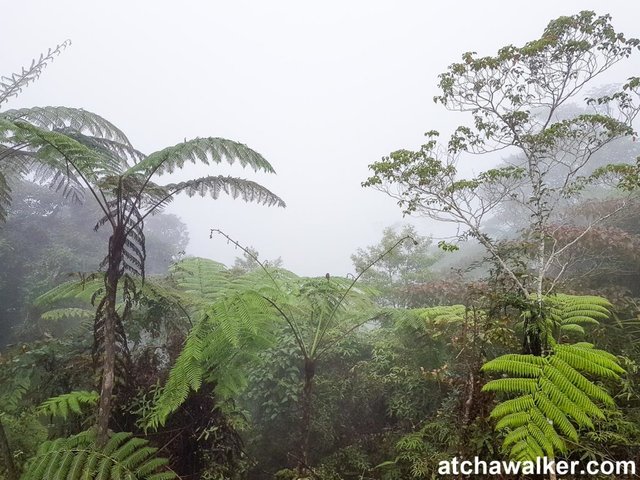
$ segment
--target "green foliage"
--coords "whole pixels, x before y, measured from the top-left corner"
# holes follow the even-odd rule
[[[546,298],[545,301],[549,308],[550,318],[559,329],[561,333],[570,332],[585,333],[584,328],[585,325],[598,325],[600,320],[609,318],[612,305],[608,300],[601,297],[590,295],[587,296],[583,295],[579,296],[562,294],[555,294]]]
[[[81,109],[62,107],[37,107],[29,109],[9,110],[0,113],[0,154],[3,160],[0,172],[0,221],[6,220],[6,209],[11,200],[8,178],[23,175],[35,167],[38,181],[47,181],[51,186],[68,198],[79,200],[83,199],[83,193],[77,178],[69,171],[68,166],[60,157],[61,151],[51,147],[63,145],[67,147],[66,152],[69,156],[74,155],[80,161],[78,146],[62,132],[69,129],[79,132],[85,131],[108,142],[112,137],[129,145],[125,135],[110,123],[99,116]],[[66,41],[33,60],[29,67],[23,68],[20,73],[0,77],[0,104],[17,95],[29,84],[36,80],[49,63],[70,45],[70,41]],[[87,152],[89,158],[96,158]],[[44,141],[44,136],[48,136],[48,141]]]
[[[0,420],[4,429],[13,454],[15,464],[20,472],[27,460],[33,457],[38,449],[48,438],[48,432],[46,427],[42,423],[40,418],[31,410],[24,410],[19,413],[11,414],[0,413]],[[0,478],[5,478],[1,475],[5,467],[0,459]]]
[[[542,333],[548,346],[541,356],[517,354],[507,354],[485,363],[481,370],[488,373],[502,374],[503,378],[492,380],[483,386],[483,391],[509,394],[514,397],[497,405],[490,416],[497,420],[496,429],[506,431],[503,446],[512,458],[519,460],[533,460],[537,457],[546,456],[553,458],[559,453],[568,452],[566,441],[578,442],[578,429],[594,429],[594,422],[605,418],[603,407],[615,408],[614,401],[607,391],[589,378],[601,380],[620,380],[620,375],[626,373],[615,356],[605,351],[596,349],[589,343],[562,344],[556,341],[555,331],[561,335],[571,332],[584,333],[583,325],[598,324],[600,319],[609,318],[611,304],[603,297],[556,294],[542,298],[543,311],[548,312],[542,316]],[[522,313],[527,319],[533,315],[529,310]],[[539,308],[538,300],[534,300],[535,306],[531,308]]]
[[[433,99],[451,111],[464,112],[471,117],[469,125],[462,125],[441,145],[438,131],[429,130],[421,148],[398,150],[370,165],[371,175],[362,185],[382,190],[396,200],[405,214],[416,214],[458,225],[457,239],[466,240],[471,237],[480,243],[524,297],[549,293],[574,261],[567,257],[593,226],[623,208],[629,195],[625,194],[612,209],[580,223],[570,215],[557,215],[570,199],[585,199],[585,187],[603,183],[603,175],[593,173],[593,156],[615,140],[634,136],[633,120],[640,111],[640,79],[633,77],[614,93],[587,98],[580,113],[565,117],[563,108],[578,99],[583,91],[601,74],[637,52],[640,40],[626,37],[613,29],[610,15],[598,16],[587,10],[574,15],[561,17],[550,22],[540,38],[521,46],[507,45],[492,56],[480,56],[473,52],[464,53],[460,62],[453,63],[439,77],[440,94]],[[510,264],[511,257],[501,249],[501,235],[490,228],[490,218],[500,218],[505,211],[515,213],[523,224],[521,240],[531,254],[525,257],[525,271]],[[509,159],[508,164],[469,177],[460,164],[468,153],[481,154],[506,150],[516,150],[519,156]],[[624,188],[632,188],[635,168],[605,167],[604,172],[621,176]],[[569,224],[575,228],[570,238],[560,232]],[[572,323],[563,330],[581,332],[580,325]]]
[[[221,401],[228,398],[239,391],[246,382],[243,366],[258,351],[270,343],[270,332],[273,320],[271,307],[264,298],[254,292],[246,292],[224,297],[208,306],[189,333],[184,346],[170,373],[169,377],[145,423],[149,427],[156,429],[165,423],[168,416],[179,408],[186,400],[190,392],[197,392],[204,381],[214,384],[216,394]]]
[[[548,355],[541,357],[530,355],[508,354],[487,362],[481,369],[486,373],[504,374],[505,378],[491,380],[483,387],[483,391],[514,395],[518,395],[496,406],[490,415],[498,421],[495,429],[507,431],[502,447],[516,460],[534,460],[538,457],[545,456],[552,458],[567,451],[566,438],[576,443],[579,439],[577,428],[594,429],[594,420],[605,418],[603,410],[598,404],[611,408],[616,404],[606,390],[584,375],[616,380],[624,372],[616,358],[607,352],[593,348],[590,344],[556,345]]]
[[[76,308],[70,307],[68,308],[61,308],[49,310],[45,312],[41,315],[41,320],[54,321],[58,321],[58,320],[71,318],[81,320],[89,320],[93,318],[93,311],[81,308]]]
[[[38,414],[42,415],[62,417],[65,421],[71,412],[79,415],[83,414],[83,407],[92,407],[97,404],[99,396],[97,392],[93,391],[75,391],[70,393],[60,395],[56,397],[49,398],[40,405],[37,410]]]
[[[201,307],[216,300],[220,295],[221,291],[228,286],[230,280],[228,271],[223,264],[207,259],[195,257],[193,258],[186,258],[172,265],[169,270],[171,278],[179,289],[191,298],[192,302]]]
[[[139,480],[168,480],[178,478],[175,474],[166,468],[167,460],[155,456],[157,449],[148,446],[148,441],[133,437],[130,433],[115,433],[102,448],[96,448],[95,435],[91,430],[71,437],[45,442],[38,450],[37,454],[29,463],[22,480],[51,480],[55,479],[76,480],[84,479],[103,480],[122,479]]]
[[[459,323],[463,321],[467,312],[467,308],[463,305],[453,305],[449,306],[430,307],[412,310],[411,312],[428,325],[433,324]]]
[[[222,138],[207,137],[209,138],[197,138],[193,140],[165,148],[150,155],[130,169],[128,174],[153,171],[159,174],[172,172],[183,167],[186,162],[196,163],[200,162],[206,165],[219,164],[225,161],[231,165],[238,161],[243,168],[249,166],[255,171],[263,171],[269,173],[276,173],[271,165],[258,153],[241,143]]]

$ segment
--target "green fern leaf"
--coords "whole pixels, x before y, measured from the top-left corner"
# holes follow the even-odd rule
[[[132,438],[130,433],[118,433],[113,435],[101,449],[95,445],[95,435],[93,431],[87,431],[72,437],[47,442],[40,447],[35,457],[29,461],[22,480],[51,480],[55,479],[74,480],[78,479],[87,480],[109,480],[121,478],[135,480],[177,479],[177,475],[166,468],[166,459],[154,457],[157,449],[149,447],[146,440]]]

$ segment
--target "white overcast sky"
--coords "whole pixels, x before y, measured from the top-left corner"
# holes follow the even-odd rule
[[[343,274],[351,270],[350,256],[357,248],[375,243],[384,227],[405,221],[393,200],[376,191],[359,187],[368,174],[367,165],[398,148],[418,148],[427,129],[449,130],[464,119],[433,104],[438,74],[468,50],[491,55],[501,46],[512,43],[518,45],[538,37],[549,20],[587,9],[612,14],[615,27],[629,36],[640,36],[640,2],[622,1],[365,1],[117,1],[0,0],[0,74],[10,73],[53,45],[70,38],[74,44],[45,71],[42,77],[7,107],[62,105],[81,107],[99,113],[123,129],[138,148],[148,153],[195,136],[219,136],[241,141],[263,154],[277,170],[277,176],[259,175],[234,169],[232,173],[262,182],[287,201],[287,209],[276,209],[223,199],[180,198],[169,208],[187,223],[191,239],[187,252],[231,263],[238,252],[221,240],[209,240],[209,228],[221,228],[245,244],[254,246],[264,258],[283,257],[286,268],[305,275]],[[421,219],[410,219],[425,235],[442,229]],[[183,174],[200,176],[226,170],[198,167]]]

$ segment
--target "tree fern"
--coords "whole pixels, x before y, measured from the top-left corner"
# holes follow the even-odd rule
[[[127,339],[123,325],[139,292],[134,277],[145,278],[145,248],[144,221],[148,216],[160,211],[173,196],[181,192],[204,195],[211,194],[216,198],[221,192],[250,201],[271,205],[286,206],[280,198],[255,182],[229,177],[207,177],[184,182],[159,185],[151,181],[154,175],[180,168],[185,162],[220,163],[223,159],[231,163],[238,162],[242,166],[273,173],[273,168],[261,155],[242,144],[228,140],[216,138],[194,139],[147,156],[132,153],[124,139],[113,138],[97,142],[80,132],[63,134],[55,132],[46,132],[31,124],[21,124],[14,123],[37,139],[40,150],[54,157],[57,153],[66,164],[68,172],[81,180],[97,201],[103,213],[95,228],[110,226],[111,232],[107,253],[101,266],[105,270],[103,295],[97,305],[94,321],[94,351],[102,372],[102,385],[98,419],[99,437],[104,440],[111,408],[112,389],[116,362],[126,364],[128,357]],[[118,290],[122,289],[123,307],[121,312],[116,309]],[[69,123],[65,131],[73,127]]]
[[[255,182],[234,177],[212,176],[159,186],[153,180],[154,175],[173,172],[188,162],[200,162],[208,165],[226,162],[273,174],[275,169],[258,153],[239,142],[213,137],[198,138],[146,155],[132,147],[125,135],[108,121],[82,110],[59,107],[37,109],[7,111],[0,116],[0,155],[14,156],[24,148],[43,165],[36,171],[36,179],[49,182],[69,196],[81,200],[85,187],[97,202],[103,214],[97,221],[95,228],[110,227],[111,234],[102,264],[104,288],[98,288],[92,298],[96,307],[94,319],[94,355],[102,377],[101,397],[97,419],[99,439],[105,441],[111,409],[112,392],[117,365],[126,366],[129,358],[128,345],[124,324],[141,292],[135,278],[139,276],[144,284],[146,256],[144,222],[148,216],[158,212],[178,193],[217,197],[222,193],[251,202],[284,207],[284,203],[277,195]],[[8,187],[3,191],[5,180],[4,176],[0,180],[0,218],[3,214],[1,207],[9,202]]]
[[[6,208],[10,202],[10,189],[8,179],[10,175],[22,175],[35,170],[34,178],[38,181],[46,182],[66,197],[75,200],[83,200],[82,176],[69,165],[70,160],[78,165],[82,164],[83,155],[78,155],[77,142],[73,135],[90,135],[95,145],[101,142],[117,143],[127,149],[132,149],[126,135],[111,123],[98,115],[81,109],[65,107],[33,107],[0,112],[0,222],[6,218]],[[70,41],[65,41],[33,61],[18,73],[0,77],[0,105],[19,94],[26,86],[36,80],[51,61],[70,45]],[[96,158],[89,151],[86,158]],[[100,163],[94,163],[95,169],[101,168]],[[49,133],[49,138],[45,139],[41,134]],[[85,168],[84,174],[89,174],[91,169]],[[77,145],[66,142],[73,139]],[[108,164],[108,155],[102,161]]]
[[[135,438],[129,433],[115,433],[102,448],[96,445],[96,435],[92,430],[70,437],[46,442],[39,448],[35,457],[30,460],[21,480],[113,480],[118,479],[141,480],[169,480],[178,478],[176,474],[166,467],[168,460],[155,456],[157,449],[149,446],[146,440]]]

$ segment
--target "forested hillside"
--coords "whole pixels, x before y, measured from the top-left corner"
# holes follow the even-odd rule
[[[451,134],[429,129],[422,146],[396,150],[371,163],[361,186],[390,196],[406,217],[351,253],[352,272],[304,276],[287,269],[287,250],[271,261],[260,257],[261,232],[243,239],[215,224],[207,225],[208,241],[237,253],[233,266],[217,261],[224,253],[212,247],[209,259],[188,254],[189,236],[185,223],[165,209],[181,194],[200,197],[203,206],[223,196],[262,208],[285,208],[285,200],[249,175],[265,178],[276,170],[264,156],[244,143],[216,136],[195,137],[148,154],[136,148],[124,132],[98,114],[72,107],[5,108],[69,45],[61,44],[0,81],[0,388],[0,480],[41,479],[377,480],[467,478],[472,475],[441,470],[452,458],[533,463],[543,458],[557,461],[640,462],[640,146],[636,139],[640,77],[624,78],[603,86],[599,79],[620,63],[636,61],[640,42],[615,30],[611,18],[586,11],[552,20],[539,37],[521,46],[507,45],[492,56],[466,53],[439,76],[434,102],[461,118]],[[581,474],[484,473],[477,478],[580,478]],[[454,226],[449,235],[423,235],[428,220]],[[483,154],[499,159],[485,170],[472,163]],[[590,478],[636,478],[639,473],[603,473]],[[243,176],[227,176],[226,167],[239,168]],[[205,174],[192,176],[192,164]]]

